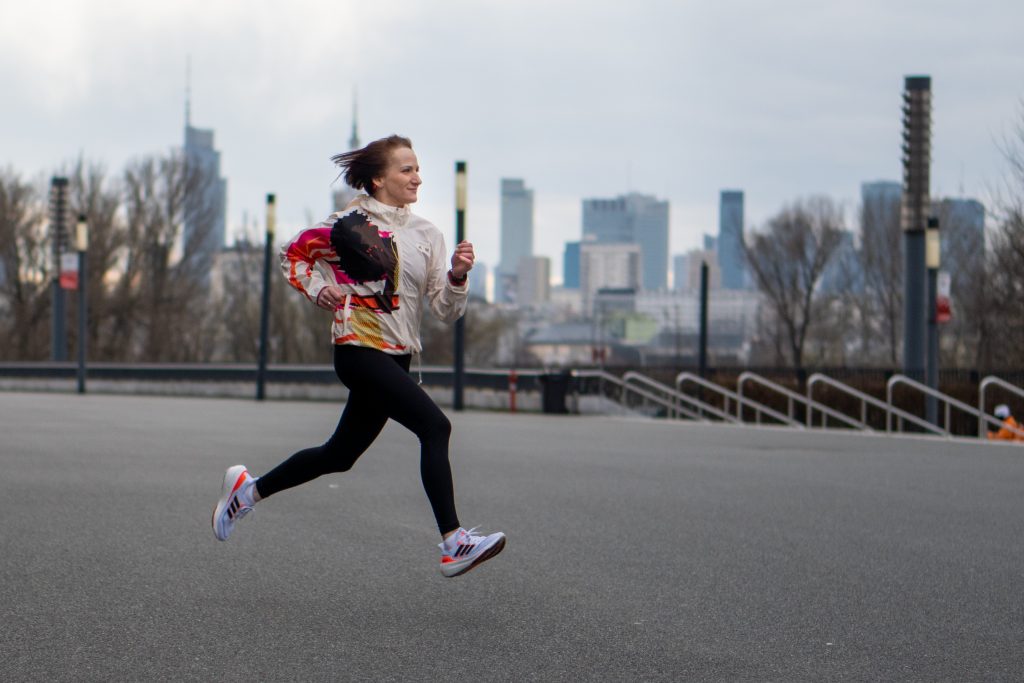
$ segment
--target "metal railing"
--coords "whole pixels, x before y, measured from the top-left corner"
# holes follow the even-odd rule
[[[761,424],[761,416],[765,415],[790,426],[803,429],[803,425],[781,413],[759,403],[709,381],[695,374],[688,372],[680,372],[675,379],[676,390],[682,393],[682,385],[689,382],[715,393],[723,397],[724,414],[730,414],[730,401],[735,402],[737,408],[735,420],[730,417],[732,422],[743,423],[742,407],[748,407],[755,411],[755,424]]]
[[[743,397],[743,385],[748,382],[756,384],[781,394],[787,398],[787,414],[790,419],[795,421],[794,410],[795,402],[799,402],[805,407],[807,427],[813,427],[813,412],[815,408],[822,413],[822,427],[826,426],[825,419],[826,415],[852,427],[861,429],[870,430],[867,425],[859,422],[823,404],[815,402],[809,395],[805,396],[750,371],[741,373],[737,381],[737,393]]]
[[[622,379],[612,374],[600,369],[575,369],[570,371],[570,375],[574,380],[583,379],[598,379],[598,389],[597,394],[602,397],[611,398],[606,395],[605,384],[608,383],[619,389],[619,394],[615,399],[620,405],[624,405],[625,384]],[[574,382],[575,387],[572,393],[576,404],[571,412],[579,413],[579,407],[578,403],[580,391],[578,382]]]
[[[576,379],[581,379],[594,378],[598,379],[598,395],[605,396],[604,383],[608,382],[621,388],[623,383],[619,378],[603,370],[593,369],[575,369],[570,371],[570,376]],[[578,394],[578,391],[574,391],[573,394]]]
[[[846,395],[859,399],[861,403],[860,420],[858,421],[844,413],[839,413],[849,419],[854,426],[866,431],[874,431],[869,425],[867,419],[867,406],[872,405],[887,414],[891,411],[903,414],[907,419],[913,419],[915,416],[892,406],[878,399],[837,380],[820,373],[814,373],[808,378],[807,387],[807,395],[809,400],[813,401],[813,389],[819,383],[833,388]],[[811,426],[813,421],[813,408],[808,414],[808,425]],[[834,416],[839,411],[833,411],[830,415]],[[822,421],[824,426],[824,415]]]
[[[951,408],[955,407],[960,410],[981,417],[981,412],[961,401],[903,375],[897,374],[888,380],[886,387],[887,403],[889,407],[886,417],[886,426],[887,432],[891,432],[891,421],[892,415],[895,411],[892,400],[893,387],[904,385],[914,389],[928,396],[934,397],[944,405],[945,425],[950,425]],[[951,432],[916,416],[911,415],[905,411],[899,411],[899,431],[902,431],[902,421],[906,419],[920,427],[938,435],[949,437],[953,436]]]
[[[627,381],[641,377],[656,388],[665,391],[672,392],[671,388],[662,385],[636,372],[636,377],[626,377],[620,378],[603,370],[575,370],[571,373],[574,378],[595,378],[599,380],[598,389],[598,394],[605,397],[605,382],[619,388],[618,402],[625,408],[629,408],[627,398],[630,393],[663,406],[670,411],[677,410],[692,419],[700,421],[705,420],[699,414],[688,409],[684,409],[676,403],[643,388],[636,386],[631,386]]]
[[[669,408],[671,416],[677,418],[680,413],[694,420],[704,421],[703,413],[709,413],[717,416],[725,420],[736,420],[732,416],[707,403],[672,388],[637,372],[631,371],[624,374],[622,378],[624,385],[628,386],[630,382],[638,382],[663,393],[672,400],[670,404],[660,400],[657,402]],[[687,403],[692,409],[684,407],[682,403]]]
[[[989,386],[994,385],[1020,397],[1024,398],[1024,390],[996,376],[986,376],[981,382],[979,386],[979,396],[978,411],[986,417],[979,416],[978,428],[979,432],[978,434],[979,438],[986,438],[986,422],[991,423],[994,421],[1002,428],[1002,421],[997,418],[989,418],[985,410],[985,394],[986,390]],[[1012,428],[1009,428],[1020,438],[1024,437],[1024,430]]]

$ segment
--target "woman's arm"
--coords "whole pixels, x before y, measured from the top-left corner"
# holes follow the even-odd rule
[[[458,277],[449,277],[449,266],[443,236],[436,229],[431,232],[430,256],[425,293],[432,313],[439,319],[445,322],[454,322],[466,312],[469,288],[467,276],[460,284]],[[456,253],[452,261],[460,257]],[[465,267],[464,263],[459,270]]]
[[[320,270],[316,266],[318,260],[326,258],[334,254],[330,241],[330,227],[322,223],[315,227],[302,230],[280,249],[280,265],[289,284],[302,293],[312,302],[317,303],[319,295],[324,288],[335,283],[327,281]]]

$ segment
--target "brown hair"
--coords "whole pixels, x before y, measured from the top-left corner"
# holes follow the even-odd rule
[[[345,182],[351,187],[358,190],[362,190],[372,195],[374,191],[373,180],[383,176],[391,160],[391,154],[394,149],[406,147],[412,150],[412,143],[410,139],[397,135],[392,135],[385,138],[373,141],[362,148],[339,154],[331,157],[331,161],[342,168]]]

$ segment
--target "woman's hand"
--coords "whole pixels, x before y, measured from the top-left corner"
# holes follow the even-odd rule
[[[456,247],[453,255],[451,261],[452,266],[451,270],[454,277],[460,280],[465,277],[474,265],[475,257],[473,246],[469,241],[462,241]]]
[[[322,289],[318,295],[316,303],[320,307],[330,311],[336,310],[344,298],[341,288],[336,285],[328,285]]]

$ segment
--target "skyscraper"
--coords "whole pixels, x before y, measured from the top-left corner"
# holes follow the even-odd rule
[[[668,279],[669,243],[668,238],[669,204],[652,196],[632,193],[610,199],[587,199],[583,201],[583,236],[603,244],[637,244],[640,248],[642,263],[642,288],[649,291],[667,290]]]
[[[861,186],[861,197],[863,203],[880,201],[891,202],[899,202],[902,195],[902,184],[898,181],[878,180],[880,181],[864,182]]]
[[[348,186],[345,182],[343,176],[336,181],[340,184],[339,188],[332,193],[333,211],[342,211],[348,204],[353,199],[357,196],[358,191]],[[348,143],[348,151],[356,150],[360,148],[360,141],[357,128],[357,103],[355,90],[353,93],[352,122],[351,134]]]
[[[739,190],[722,190],[720,194],[719,223],[719,233],[716,241],[719,267],[721,274],[722,287],[726,289],[746,289],[749,285],[745,257],[743,249],[744,241],[744,192]]]
[[[211,264],[216,253],[224,248],[226,236],[227,180],[220,175],[220,152],[214,148],[214,131],[210,129],[200,129],[192,126],[190,118],[190,93],[186,90],[184,155],[186,164],[200,173],[201,186],[186,197],[183,238],[183,248],[186,255],[201,254]]]
[[[533,253],[533,191],[526,187],[523,179],[501,179],[501,238],[500,261],[496,281],[496,301],[500,303],[513,303],[517,300],[516,291],[516,282],[520,259],[531,257]]]
[[[565,248],[563,262],[563,287],[566,289],[580,289],[580,242],[567,242]]]

